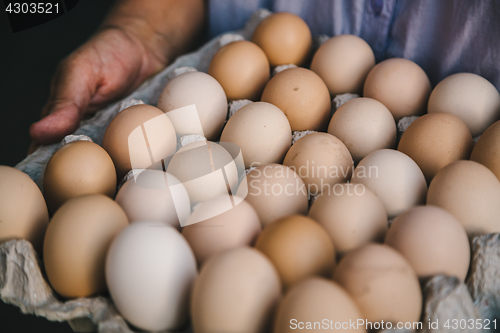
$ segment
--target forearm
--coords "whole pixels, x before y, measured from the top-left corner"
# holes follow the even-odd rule
[[[140,40],[154,59],[164,66],[172,61],[179,55],[187,51],[197,39],[204,25],[205,13],[204,0],[118,0],[102,24],[101,29],[117,28]]]

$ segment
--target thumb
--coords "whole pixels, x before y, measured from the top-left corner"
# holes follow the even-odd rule
[[[96,88],[96,83],[93,78],[92,71],[84,62],[65,60],[58,68],[52,82],[50,97],[42,112],[43,119],[31,125],[30,130],[30,136],[36,142],[42,144],[47,144],[59,141],[65,136],[73,132],[77,129],[83,115],[88,106],[92,95]]]

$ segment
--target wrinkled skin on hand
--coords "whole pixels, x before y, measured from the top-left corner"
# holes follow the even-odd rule
[[[85,113],[93,113],[107,104],[132,91],[138,86],[149,76],[157,72],[166,65],[166,60],[155,54],[144,45],[140,38],[118,28],[113,27],[103,29],[60,63],[52,80],[50,95],[47,103],[42,110],[42,119],[30,127],[30,135],[35,142],[41,144],[53,143],[60,140],[66,135],[75,131]]]

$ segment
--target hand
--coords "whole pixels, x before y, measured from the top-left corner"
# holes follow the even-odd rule
[[[35,142],[41,144],[53,143],[60,140],[66,135],[75,131],[85,113],[95,112],[107,104],[132,91],[138,86],[149,76],[159,71],[166,65],[167,61],[160,53],[149,49],[142,41],[140,37],[117,27],[109,27],[103,29],[60,63],[52,80],[49,99],[42,111],[42,119],[31,126],[30,135]]]

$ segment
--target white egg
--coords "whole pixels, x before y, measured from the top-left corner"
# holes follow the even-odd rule
[[[157,222],[138,222],[132,224],[121,232],[113,241],[107,254],[105,270],[107,285],[112,299],[120,314],[131,324],[141,329],[151,331],[174,330],[183,326],[187,321],[190,290],[197,274],[195,257],[184,237],[173,227]]]

